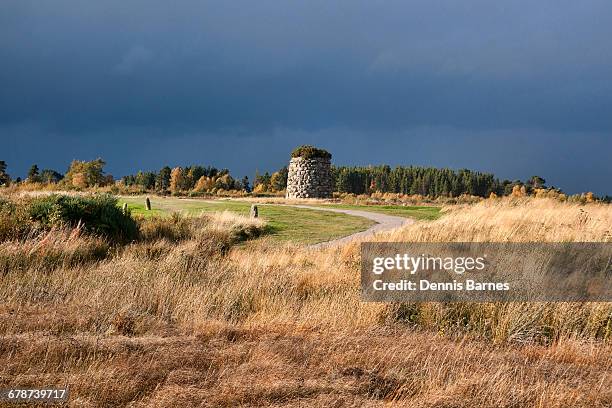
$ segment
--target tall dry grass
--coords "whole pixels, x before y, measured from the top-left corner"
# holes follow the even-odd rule
[[[25,239],[0,242],[0,273],[6,276],[16,273],[27,273],[28,271],[37,270],[49,271],[58,268],[67,268],[84,266],[104,259],[109,255],[111,248],[108,242],[100,237],[84,235],[78,227],[70,229],[53,229],[32,234]]]
[[[449,215],[435,222],[420,225],[416,228],[410,228],[398,231],[387,238],[393,241],[453,242],[585,242],[612,242],[612,207],[608,204],[578,204],[566,203],[551,199],[515,199],[506,198],[502,199],[485,200],[473,206],[444,206],[442,212]]]
[[[609,383],[612,368],[610,337],[612,307],[609,303],[561,304],[378,304],[361,302],[359,288],[359,244],[315,250],[303,246],[275,243],[264,238],[237,246],[243,231],[262,229],[258,221],[221,213],[205,220],[173,219],[142,221],[144,239],[95,263],[42,265],[34,263],[20,269],[8,264],[0,282],[0,385],[72,384],[75,406],[235,406],[381,406],[390,402],[400,406],[506,407],[527,406],[609,406],[612,402]],[[459,208],[448,208],[444,217],[434,222],[419,222],[390,234],[378,236],[375,240],[464,241],[610,241],[612,210],[604,205],[579,206],[543,200],[496,200]]]
[[[444,208],[446,216],[439,220],[394,232],[383,239],[388,241],[428,242],[612,242],[612,206],[604,204],[585,205],[565,203],[550,199],[500,199],[484,201],[474,206]],[[555,341],[561,338],[601,339],[609,342],[612,338],[612,306],[608,303],[520,303],[498,304],[451,304],[428,303],[396,306],[392,308],[389,315],[391,319],[443,331],[457,330],[480,334],[497,342],[514,341],[520,342],[537,340],[546,342]]]
[[[170,316],[171,321],[189,330],[211,320],[244,324],[295,324],[320,327],[355,329],[399,322],[451,335],[467,333],[499,342],[514,341],[554,341],[562,337],[575,337],[588,340],[609,340],[612,334],[611,309],[608,304],[523,304],[437,304],[391,305],[361,302],[359,287],[359,243],[323,250],[310,250],[301,246],[272,244],[266,240],[230,250],[235,242],[258,235],[263,227],[261,222],[227,213],[191,220],[176,218],[142,220],[143,243],[133,244],[116,256],[94,265],[45,271],[47,285],[41,287],[28,277],[39,272],[39,263],[20,281],[6,280],[0,288],[0,294],[10,301],[28,301],[13,296],[18,287],[29,287],[28,291],[35,299],[40,291],[56,293],[55,286],[71,286],[71,290],[62,294],[61,301],[84,308],[93,298],[109,321],[116,311],[149,321]],[[483,203],[452,212],[438,221],[416,223],[397,232],[374,238],[378,240],[434,242],[469,241],[593,241],[609,239],[609,228],[612,223],[609,207],[594,205],[585,207],[538,200],[534,202]],[[20,253],[30,253],[27,244],[16,250],[14,244],[5,244],[1,253],[15,253],[10,259],[28,259]],[[139,333],[147,333],[145,324]]]

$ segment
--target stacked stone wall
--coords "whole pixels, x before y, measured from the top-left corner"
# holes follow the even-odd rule
[[[329,159],[321,158],[314,158],[306,159],[301,157],[297,157],[291,159],[288,171],[288,177],[286,198],[331,198],[333,189],[332,185],[331,164]]]

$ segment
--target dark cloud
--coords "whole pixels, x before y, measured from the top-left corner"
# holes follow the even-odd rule
[[[586,189],[609,193],[610,163],[603,153],[612,149],[612,5],[605,0],[569,1],[412,1],[184,1],[71,1],[37,2],[25,0],[0,4],[0,137],[9,141],[5,159],[20,174],[33,161],[59,168],[72,158],[105,157],[116,174],[173,163],[208,162],[243,173],[272,169],[283,163],[292,145],[309,142],[327,145],[346,163],[359,162],[461,166],[492,171],[510,179],[540,173],[562,187],[576,191]]]

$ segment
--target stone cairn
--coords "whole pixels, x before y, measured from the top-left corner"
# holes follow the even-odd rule
[[[303,146],[294,150],[289,165],[286,198],[290,199],[295,198],[332,198],[331,154],[324,150],[315,148],[311,146]]]

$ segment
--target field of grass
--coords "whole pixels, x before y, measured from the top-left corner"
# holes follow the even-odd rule
[[[440,217],[440,207],[424,206],[411,206],[389,205],[365,205],[343,204],[324,204],[318,206],[323,207],[327,207],[343,209],[350,209],[366,211],[376,212],[419,220],[434,220]]]
[[[146,238],[106,251],[99,238],[82,235],[78,229],[64,231],[52,230],[42,237],[0,242],[0,388],[71,385],[71,406],[99,407],[240,406],[292,407],[488,407],[612,407],[612,304],[606,303],[426,303],[404,305],[362,302],[360,294],[360,254],[358,241],[341,247],[314,249],[283,241],[258,240],[252,245],[235,245],[235,231],[256,231],[262,224],[241,216],[222,212],[198,217],[149,217],[139,221]],[[389,241],[445,242],[454,241],[598,242],[611,240],[612,206],[594,204],[583,206],[544,200],[488,200],[477,205],[453,208],[435,221],[414,224],[374,239]]]
[[[258,205],[259,217],[267,222],[267,231],[273,239],[281,241],[289,241],[308,244],[328,241],[364,230],[373,225],[373,221],[358,217],[337,213],[270,204]],[[251,203],[241,201],[223,200],[212,201],[193,199],[184,199],[164,197],[151,197],[152,211],[145,210],[145,197],[121,197],[119,205],[127,202],[132,214],[140,216],[168,216],[175,212],[190,216],[196,216],[203,213],[230,211],[237,214],[248,216],[250,211]]]

